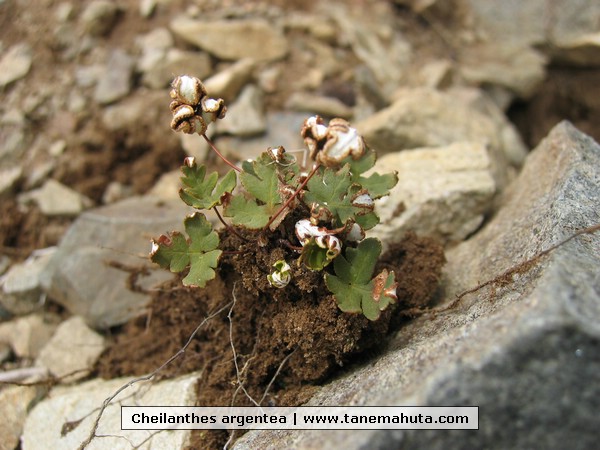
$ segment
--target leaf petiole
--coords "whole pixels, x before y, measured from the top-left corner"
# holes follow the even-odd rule
[[[210,139],[206,134],[202,134],[203,139],[204,138],[211,148],[225,163],[238,172],[242,173],[242,170],[227,159],[216,147]]]
[[[321,165],[320,163],[316,163],[311,171],[305,179],[299,186],[296,190],[287,200],[277,212],[271,217],[267,223],[264,228],[265,231],[269,229],[269,227],[273,222],[290,204],[293,200],[306,185],[308,182],[314,175]]]

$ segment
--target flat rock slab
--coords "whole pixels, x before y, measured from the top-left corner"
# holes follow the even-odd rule
[[[3,53],[3,55],[0,60],[0,88],[4,87],[12,82],[22,78],[28,73],[31,67],[33,58],[32,51],[30,47],[26,44],[23,43],[15,45]]]
[[[421,147],[441,147],[460,142],[478,142],[489,147],[493,174],[498,187],[503,188],[511,177],[510,166],[520,167],[527,152],[515,129],[492,102],[473,89],[455,89],[442,92],[428,88],[407,88],[398,90],[394,103],[355,125],[369,146],[380,155],[386,153]]]
[[[90,326],[100,329],[121,324],[143,313],[149,298],[148,294],[128,288],[129,273],[121,267],[148,268],[148,273],[140,273],[137,285],[147,289],[169,279],[173,275],[149,262],[148,255],[150,248],[150,239],[168,231],[181,230],[184,216],[190,211],[182,202],[160,202],[150,198],[134,197],[108,206],[89,211],[81,215],[71,227],[61,242],[58,250],[53,256],[42,276],[43,287],[51,298],[68,309],[72,314],[82,316]]]
[[[496,187],[491,171],[491,162],[484,144],[475,142],[459,142],[448,146],[433,148],[419,148],[386,154],[378,160],[373,170],[378,173],[397,171],[399,180],[388,196],[376,201],[376,210],[382,222],[369,233],[387,243],[400,241],[407,231],[414,231],[418,234],[435,237],[445,243],[462,241],[482,224],[485,214],[491,209],[493,196],[496,192]]]
[[[24,262],[13,265],[6,274],[0,277],[0,304],[5,309],[15,315],[25,315],[42,308],[44,304],[44,298],[41,283],[41,279],[50,261],[55,248],[51,247],[30,255]]]
[[[100,355],[105,349],[105,338],[88,327],[80,316],[74,316],[60,324],[54,334],[41,351],[35,365],[46,367],[51,374],[66,381],[72,381],[84,378],[89,374]]]
[[[187,42],[197,46],[221,59],[230,60],[237,60],[245,58],[251,58],[257,61],[268,61],[282,58],[288,51],[288,43],[282,32],[273,24],[261,19],[201,21],[180,17],[173,20],[170,25],[170,29],[174,34]]]
[[[18,447],[19,442],[23,427],[29,408],[36,398],[41,389],[31,386],[5,386],[0,392],[0,415],[2,419],[0,422],[0,448],[5,449],[13,449]]]
[[[329,431],[251,432],[240,438],[234,449],[276,448],[385,449],[389,448],[418,449],[594,448],[597,444],[597,413],[600,409],[600,276],[600,234],[579,235],[546,255],[525,265],[518,265],[573,235],[574,231],[600,224],[600,146],[568,123],[560,123],[528,158],[522,172],[507,194],[506,202],[495,218],[479,233],[449,253],[444,285],[446,302],[451,303],[459,293],[500,275],[516,265],[520,269],[465,296],[452,309],[418,318],[402,328],[386,352],[373,364],[360,368],[323,388],[309,403],[317,405],[360,405],[479,406],[479,431]]]
[[[92,426],[105,399],[115,394],[117,390],[132,380],[131,378],[121,378],[108,381],[98,379],[75,386],[58,387],[52,390],[48,397],[33,408],[26,420],[21,441],[23,450],[36,450],[42,448],[57,450],[76,450],[89,435]],[[121,406],[194,406],[196,397],[195,393],[198,374],[191,374],[184,377],[154,384],[147,382],[136,383],[121,392],[107,407],[100,421],[96,434],[103,437],[96,437],[85,449],[90,450],[128,450],[132,448],[143,449],[179,449],[184,447],[189,436],[190,430],[169,431],[121,430]],[[63,426],[71,422],[75,426],[63,435]]]

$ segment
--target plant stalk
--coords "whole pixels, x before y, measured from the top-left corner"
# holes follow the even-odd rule
[[[294,198],[296,198],[300,191],[305,187],[308,182],[316,172],[320,166],[320,163],[316,163],[311,171],[306,178],[296,190],[288,199],[276,213],[270,218],[268,222],[263,229],[266,231],[277,217],[287,208]]]
[[[242,170],[229,161],[216,147],[210,139],[206,134],[202,134],[203,139],[204,138],[211,148],[225,163],[238,172],[242,172]]]

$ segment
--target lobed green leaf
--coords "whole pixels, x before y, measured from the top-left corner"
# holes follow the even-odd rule
[[[237,184],[237,180],[235,172],[231,170],[217,183],[219,176],[217,172],[212,173],[206,178],[206,165],[197,166],[195,162],[192,162],[191,166],[185,164],[181,169],[184,176],[181,179],[184,186],[180,189],[179,194],[182,200],[187,204],[198,209],[209,209],[221,203],[221,197],[226,193],[231,193]]]
[[[224,215],[231,218],[233,224],[246,227],[250,229],[258,229],[262,228],[267,224],[269,219],[277,210],[277,206],[260,205],[253,199],[247,199],[241,195],[232,198],[230,202],[224,209]]]
[[[242,165],[243,171],[240,176],[241,182],[248,193],[256,199],[272,208],[274,206],[283,203],[279,191],[279,181],[277,168],[272,159],[263,152],[259,158],[251,162],[246,160]]]
[[[307,190],[304,194],[303,199],[306,204],[310,207],[312,204],[316,204],[320,207],[327,208],[332,214],[334,218],[334,227],[344,226],[350,218],[365,230],[369,229],[379,223],[379,218],[371,209],[364,206],[353,204],[354,197],[359,194],[363,188],[359,184],[353,183],[350,171],[350,165],[347,164],[337,171],[327,168],[322,168],[311,178],[307,184]]]
[[[333,294],[340,309],[345,312],[357,313],[362,312],[370,321],[379,318],[380,312],[396,301],[394,273],[385,271],[377,277],[372,279],[376,263],[382,249],[380,241],[375,238],[367,238],[360,242],[356,248],[346,248],[345,255],[339,255],[333,262],[335,275],[325,273],[325,281],[328,288]]]
[[[187,240],[180,232],[174,232],[167,236],[163,235],[153,242],[154,246],[151,255],[151,260],[162,267],[167,268],[176,274],[190,266],[189,274],[183,279],[183,285],[204,287],[208,281],[215,277],[215,269],[222,251],[217,249],[219,242],[219,238],[216,232],[212,230],[212,226],[201,213],[195,213],[184,220],[185,231],[189,238]]]
[[[350,171],[353,182],[358,184],[369,191],[369,193],[374,200],[382,197],[388,195],[390,190],[397,184],[398,178],[396,173],[380,174],[376,172],[367,177],[362,174],[374,167],[376,160],[376,153],[368,150],[362,158],[355,160],[351,158],[347,158],[344,162],[350,165]]]

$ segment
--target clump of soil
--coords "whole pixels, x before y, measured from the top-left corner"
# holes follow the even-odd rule
[[[302,404],[310,398],[315,386],[325,381],[344,366],[358,362],[365,350],[381,348],[387,335],[402,322],[401,310],[425,305],[434,294],[444,261],[443,249],[437,242],[410,234],[401,242],[392,246],[382,259],[382,266],[396,271],[400,283],[398,303],[382,313],[380,319],[373,322],[358,314],[343,313],[324,284],[322,275],[293,263],[293,281],[284,289],[275,289],[269,285],[263,268],[269,268],[276,260],[286,258],[289,262],[298,257],[293,250],[279,243],[289,237],[276,232],[266,246],[229,233],[222,233],[223,248],[236,250],[223,256],[215,279],[203,289],[186,288],[181,285],[180,277],[153,295],[150,316],[138,318],[125,325],[97,366],[98,376],[109,378],[126,375],[140,375],[155,370],[182,347],[196,327],[211,313],[225,307],[223,311],[203,326],[185,353],[161,373],[161,377],[171,377],[196,370],[203,370],[203,375],[198,385],[198,404],[207,406],[236,405],[251,406],[252,402],[239,387],[240,381],[248,395],[261,404],[285,406]],[[194,448],[220,448],[228,437],[226,432],[194,433]],[[237,369],[233,357],[233,346],[237,356]]]

